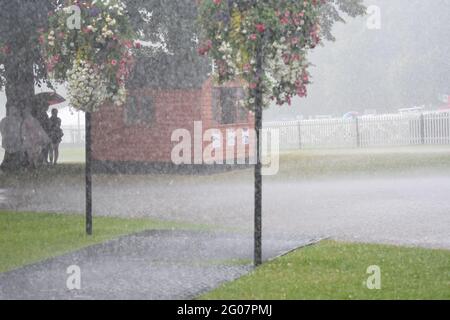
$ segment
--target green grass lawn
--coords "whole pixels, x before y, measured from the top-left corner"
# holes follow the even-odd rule
[[[413,147],[371,148],[365,149],[341,149],[307,150],[287,152],[280,154],[280,171],[277,177],[292,179],[338,175],[356,175],[360,174],[364,175],[398,173],[396,174],[409,173],[412,171],[431,171],[448,170],[450,167],[450,146],[416,146]]]
[[[73,146],[61,145],[60,148],[60,157],[59,159],[60,163],[84,163],[85,161],[85,148],[81,146]]]
[[[304,150],[285,152],[280,153],[280,170],[277,175],[265,177],[266,179],[273,180],[311,179],[336,176],[361,175],[409,174],[418,171],[428,173],[441,172],[450,168],[450,146],[414,146],[411,147],[371,148],[363,149],[338,149]],[[59,177],[76,176],[82,177],[84,173],[84,149],[80,147],[61,146],[60,155],[60,165],[55,167],[43,167],[34,172],[27,171],[10,174],[4,174],[0,182],[0,187],[7,187],[18,180],[43,179]],[[239,170],[211,175],[200,175],[201,181],[227,181],[232,182],[236,180],[253,179],[253,170]],[[187,181],[192,178],[184,175],[150,174],[142,176],[146,181],[150,179],[177,180]],[[2,150],[0,147],[0,160]]]
[[[0,272],[5,272],[24,265],[29,264],[60,255],[91,245],[101,243],[123,235],[154,229],[160,229],[203,228],[198,226],[176,223],[158,221],[147,219],[129,219],[102,217],[94,217],[94,236],[90,237],[85,235],[84,217],[80,215],[67,215],[32,213],[0,212]]]
[[[79,146],[61,145],[60,148],[59,162],[62,163],[84,163],[85,161],[85,149],[83,146]],[[3,158],[4,154],[4,149],[3,150],[0,145],[0,162]]]
[[[288,299],[292,300],[303,299],[450,299],[450,251],[442,250],[432,250],[379,245],[353,244],[326,241],[317,245],[301,249],[264,265],[249,275],[238,280],[227,284],[200,298],[205,299],[247,299],[251,300],[268,299]],[[369,290],[366,284],[368,277],[367,268],[375,264],[381,268],[381,290]]]

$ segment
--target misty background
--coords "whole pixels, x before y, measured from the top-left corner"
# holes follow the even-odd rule
[[[373,31],[367,27],[368,16],[354,19],[348,18],[346,24],[338,23],[334,28],[335,42],[325,42],[323,47],[316,48],[310,55],[310,60],[315,66],[310,69],[314,83],[309,88],[308,98],[295,99],[292,106],[275,106],[266,111],[265,120],[283,119],[283,120],[320,115],[341,116],[349,111],[383,113],[396,112],[400,109],[421,106],[431,109],[439,109],[447,105],[441,97],[450,94],[450,24],[450,1],[446,0],[425,1],[421,0],[373,0],[365,2],[367,6],[375,5],[381,9],[381,28]],[[78,115],[77,111],[66,108],[59,111],[64,125],[78,125]],[[5,116],[5,99],[4,92],[0,92],[0,117]],[[58,88],[58,93],[65,95],[65,88]],[[37,89],[37,92],[48,91],[45,89]],[[84,117],[80,116],[81,124]]]
[[[365,1],[366,6],[377,5],[381,11],[381,30],[371,30],[366,26],[369,16],[353,19],[348,19],[347,24],[336,24],[334,28],[336,43],[325,42],[325,47],[318,48],[310,54],[311,62],[317,66],[311,68],[314,84],[309,87],[309,93],[307,99],[296,99],[292,107],[272,107],[265,118],[289,118],[298,116],[325,115],[340,116],[349,111],[386,113],[399,111],[398,109],[424,105],[430,108],[441,108],[444,104],[439,96],[450,93],[450,24],[450,1],[444,0],[423,1],[415,0]]]

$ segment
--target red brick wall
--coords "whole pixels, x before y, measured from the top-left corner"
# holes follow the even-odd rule
[[[203,92],[204,94],[204,100],[206,103],[202,109],[202,117],[204,125],[204,130],[213,129],[220,129],[223,139],[222,144],[226,150],[227,146],[227,141],[226,141],[228,129],[236,130],[241,129],[250,129],[254,128],[255,119],[253,114],[249,112],[247,122],[229,125],[224,125],[217,122],[214,118],[212,106],[214,83],[210,80],[205,83]],[[222,86],[231,88],[236,87],[242,87],[242,82],[238,81],[234,81]],[[237,147],[232,155],[224,151],[225,160],[230,158],[237,159]],[[246,154],[250,155],[254,150],[247,147],[246,150]],[[206,147],[209,143],[205,142],[204,146]],[[241,139],[241,136],[237,136],[237,139]]]
[[[141,90],[130,94],[137,95],[149,95],[153,100],[155,111],[151,125],[147,126],[136,125],[132,126],[127,126],[124,120],[124,112],[123,107],[103,106],[93,117],[93,156],[95,160],[103,161],[126,162],[170,162],[172,150],[175,144],[171,142],[171,137],[174,130],[182,128],[190,131],[193,139],[194,121],[203,121],[203,131],[212,128],[218,128],[222,131],[225,139],[227,128],[248,128],[254,125],[253,116],[249,116],[250,124],[231,125],[225,126],[220,125],[213,120],[212,107],[212,91],[213,85],[212,80],[207,80],[202,89],[166,90]],[[227,86],[239,86],[239,83],[231,83]]]

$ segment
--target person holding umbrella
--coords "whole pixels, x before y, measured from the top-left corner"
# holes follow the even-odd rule
[[[58,111],[55,107],[53,110],[52,108],[52,115],[50,118],[50,132],[49,136],[51,141],[50,156],[50,164],[56,165],[59,157],[59,146],[62,141],[62,138],[64,135],[63,131],[61,127],[62,122],[60,118],[58,116]]]
[[[36,111],[36,117],[40,122],[42,127],[50,138],[50,142],[43,150],[42,159],[45,164],[49,164],[49,155],[50,157],[50,164],[56,164],[59,156],[59,145],[61,142],[63,134],[61,127],[61,119],[59,119],[57,115],[58,111],[55,109],[52,110],[52,119],[47,114],[48,110],[50,106],[65,102],[64,98],[55,92],[44,92],[36,95],[37,106]],[[54,112],[56,116],[53,116]]]

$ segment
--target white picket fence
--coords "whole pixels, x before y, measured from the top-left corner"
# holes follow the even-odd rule
[[[64,126],[62,127],[64,134],[62,141],[62,145],[84,145],[85,141],[85,129],[83,125],[83,127],[73,126]]]
[[[264,123],[264,131],[279,130],[281,150],[287,150],[321,148],[360,148],[417,145],[435,145],[450,144],[450,112],[428,112],[426,113],[392,114],[364,116],[353,119],[326,119],[270,122]]]

